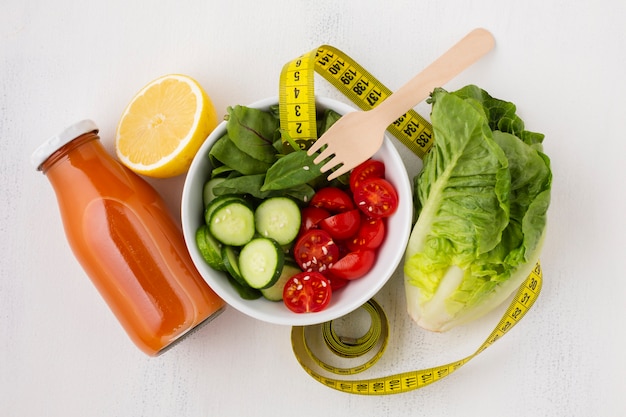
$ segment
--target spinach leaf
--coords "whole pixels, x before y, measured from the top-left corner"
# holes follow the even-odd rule
[[[211,178],[213,178],[223,176],[226,174],[230,174],[232,172],[236,172],[234,169],[226,165],[219,165],[211,171]]]
[[[308,184],[302,184],[279,190],[260,190],[266,176],[262,174],[255,174],[229,178],[222,182],[216,185],[213,191],[216,196],[230,194],[242,195],[246,194],[259,199],[265,199],[276,196],[282,196],[286,195],[305,203],[311,200],[316,191]]]
[[[335,122],[341,118],[341,115],[335,111],[331,109],[326,109],[324,113],[321,118],[318,119],[317,128],[318,138],[322,136],[322,134],[326,132]]]
[[[226,179],[226,180],[216,185],[213,191],[216,196],[227,194],[247,194],[260,199],[264,199],[271,196],[271,191],[261,191],[261,187],[263,184],[265,178],[265,174],[256,174],[254,175],[246,175],[238,177]]]
[[[280,119],[279,105],[274,103],[274,105],[270,105],[269,110],[269,112],[278,122]]]
[[[275,161],[276,157],[276,150],[273,145],[278,134],[279,122],[271,113],[257,109],[239,105],[228,108],[228,120],[226,128],[229,136],[233,142],[240,150],[253,158],[266,163],[271,163]]]
[[[233,169],[245,175],[265,173],[271,165],[271,163],[263,162],[252,157],[247,153],[241,151],[234,143],[234,142],[229,135],[225,135],[216,142],[212,147],[209,154],[212,161],[216,160]]]
[[[261,188],[262,191],[275,190],[282,190],[307,183],[322,175],[320,169],[320,165],[316,165],[313,161],[317,154],[309,156],[305,150],[297,150],[287,154],[276,161],[267,171],[265,180]]]
[[[307,184],[304,184],[296,186],[280,191],[273,192],[277,195],[286,195],[298,200],[304,203],[309,203],[315,193],[316,192],[314,188]]]
[[[282,154],[284,149],[283,148],[283,142],[281,137],[279,135],[279,138],[274,141],[273,145],[276,150],[278,154]]]

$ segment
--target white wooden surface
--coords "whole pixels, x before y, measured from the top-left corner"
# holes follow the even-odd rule
[[[244,1],[106,1],[97,2],[0,0],[0,416],[243,416],[247,415],[342,416],[623,416],[626,412],[625,306],[626,272],[624,257],[626,223],[624,118],[626,114],[623,68],[626,56],[626,3],[618,0],[553,0],[444,2],[434,0],[372,1],[292,0]],[[350,54],[391,89],[395,89],[471,29],[480,25],[493,31],[498,43],[493,53],[446,86],[452,89],[472,82],[516,104],[529,129],[546,133],[545,148],[553,160],[554,184],[548,238],[542,258],[546,284],[537,305],[512,332],[452,376],[426,388],[397,396],[361,397],[336,392],[316,382],[301,370],[291,351],[288,328],[257,322],[231,309],[160,358],[149,359],[132,346],[76,262],[65,240],[53,192],[46,179],[29,165],[30,152],[41,142],[75,120],[92,117],[99,125],[104,143],[111,151],[114,128],[125,105],[139,88],[155,77],[172,72],[191,74],[202,83],[222,115],[227,105],[248,103],[277,93],[278,75],[284,62],[328,42]],[[375,376],[439,365],[471,353],[488,333],[498,314],[444,335],[428,334],[413,326],[406,315],[400,273],[378,295],[392,319],[392,339],[384,358],[365,376]],[[177,215],[183,177],[152,182],[166,197]],[[419,170],[418,161],[399,145],[411,177]],[[317,93],[341,99],[334,89],[318,78]],[[416,109],[427,114],[428,108],[423,104]]]

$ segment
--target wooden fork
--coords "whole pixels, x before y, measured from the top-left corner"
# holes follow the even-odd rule
[[[333,155],[320,169],[323,173],[337,166],[342,165],[327,177],[331,180],[349,171],[375,154],[382,144],[386,128],[408,110],[412,108],[428,97],[434,88],[440,87],[475,62],[492,49],[495,43],[493,36],[487,30],[478,28],[472,31],[402,87],[371,110],[350,112],[343,116],[310,147],[307,154],[311,155],[327,144],[327,147],[313,160],[317,165]]]

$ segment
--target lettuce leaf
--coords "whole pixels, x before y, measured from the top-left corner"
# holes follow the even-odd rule
[[[516,114],[515,105],[492,97],[478,87],[471,85],[452,93],[437,88],[431,95],[432,112],[431,117],[436,142],[424,161],[424,167],[415,180],[416,209],[419,215],[412,231],[406,251],[404,269],[408,311],[410,315],[420,326],[433,331],[444,331],[480,317],[500,304],[521,284],[537,261],[545,234],[552,177],[549,158],[541,152],[544,135],[524,130],[524,123]]]

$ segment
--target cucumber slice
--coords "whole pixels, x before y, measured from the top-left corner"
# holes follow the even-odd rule
[[[251,288],[262,289],[271,287],[279,278],[283,269],[284,261],[284,254],[279,244],[273,239],[260,237],[253,239],[242,248],[239,257],[239,268],[243,278]]]
[[[225,203],[231,201],[241,202],[243,204],[247,204],[245,200],[241,197],[237,195],[224,195],[217,197],[210,202],[206,207],[204,215],[206,224],[209,224],[212,215],[216,209]]]
[[[281,245],[286,245],[292,242],[296,237],[299,231],[301,224],[301,214],[299,206],[291,199],[286,197],[273,197],[262,202],[257,208],[255,212],[256,231],[262,236],[274,239]]]
[[[226,269],[222,260],[221,249],[221,244],[210,234],[206,225],[201,225],[196,232],[196,243],[202,256],[209,266],[214,269],[220,271],[225,271]]]
[[[213,178],[206,182],[203,187],[203,203],[206,208],[210,203],[212,201],[217,197],[213,192],[214,187],[226,179],[222,177],[216,177],[218,178]]]
[[[250,207],[244,202],[235,200],[225,202],[212,211],[208,225],[210,233],[219,241],[224,244],[234,246],[242,246],[249,242],[255,234],[254,213]]]
[[[221,251],[221,258],[225,269],[231,276],[233,278],[242,285],[248,286],[246,282],[243,278],[240,271],[238,263],[238,256],[235,251],[233,247],[228,245],[223,245]]]
[[[298,266],[287,263],[285,263],[282,271],[280,276],[274,285],[268,288],[260,290],[262,295],[267,299],[271,301],[281,301],[283,298],[283,291],[285,283],[294,275],[302,272]]]

